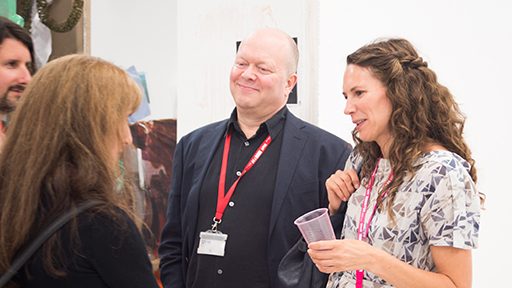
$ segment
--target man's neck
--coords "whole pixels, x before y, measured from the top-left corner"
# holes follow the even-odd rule
[[[255,135],[259,128],[261,124],[270,119],[277,113],[283,109],[284,105],[283,106],[269,113],[253,113],[256,111],[247,111],[237,108],[237,122],[245,136],[249,139]]]
[[[238,114],[238,123],[240,127],[240,128],[245,135],[247,139],[248,139],[254,136],[258,130],[261,124],[262,123],[269,119],[270,118],[264,119],[260,119],[260,120],[249,118],[242,117]]]
[[[268,120],[268,119],[272,118],[273,115],[275,115],[275,112],[267,115],[259,115],[244,113],[237,110],[237,121],[241,129],[247,138],[248,139],[249,139],[255,135],[259,128],[261,124]]]

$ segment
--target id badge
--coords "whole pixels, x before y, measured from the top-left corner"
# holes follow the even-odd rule
[[[200,254],[219,256],[223,257],[225,252],[225,248],[226,242],[228,235],[217,231],[209,230],[205,232],[200,232],[200,236],[199,245],[197,253]]]

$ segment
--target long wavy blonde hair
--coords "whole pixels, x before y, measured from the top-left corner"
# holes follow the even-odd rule
[[[392,205],[397,191],[407,173],[415,174],[412,165],[414,161],[428,144],[438,144],[464,158],[471,166],[469,174],[476,184],[477,176],[474,160],[471,156],[471,152],[463,137],[465,119],[452,95],[446,87],[438,83],[436,74],[429,68],[427,63],[420,57],[410,42],[404,39],[388,39],[378,41],[362,47],[347,57],[347,63],[367,68],[387,89],[387,96],[392,104],[392,112],[388,125],[393,138],[389,151],[389,160],[394,170],[394,178],[387,188],[389,200],[388,210],[392,218]],[[364,142],[358,136],[357,128],[352,133],[356,148],[365,160],[361,170],[362,175],[369,176],[375,168],[377,160],[382,153],[376,142]],[[380,194],[385,193],[381,188]]]
[[[116,206],[122,208],[134,218],[133,201],[129,185],[124,185],[122,191],[116,191],[117,181],[121,175],[118,163],[112,153],[112,145],[122,142],[119,127],[129,113],[133,113],[141,102],[141,91],[138,85],[121,69],[113,64],[95,57],[83,55],[70,55],[51,61],[37,73],[25,91],[8,130],[7,137],[0,154],[0,272],[7,268],[15,253],[53,219],[85,199],[100,199],[110,204],[95,207],[93,211],[117,217]],[[43,258],[44,268],[52,275],[65,275],[60,251],[62,247],[60,234],[56,233],[45,243],[39,256]],[[70,222],[72,243],[78,243],[77,224],[74,220]]]

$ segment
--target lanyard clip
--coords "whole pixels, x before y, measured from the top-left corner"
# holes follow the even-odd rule
[[[212,228],[211,230],[215,232],[217,231],[217,228],[218,224],[219,224],[223,221],[221,220],[217,220],[214,216],[213,220],[214,224],[213,222]]]

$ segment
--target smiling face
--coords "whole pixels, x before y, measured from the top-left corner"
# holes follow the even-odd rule
[[[392,141],[392,137],[390,132],[388,123],[392,112],[392,104],[386,94],[386,88],[381,81],[376,78],[369,69],[359,66],[353,64],[349,64],[344,74],[343,94],[347,101],[344,113],[352,117],[352,121],[355,125],[359,133],[359,138],[365,142],[376,141],[380,147],[382,152],[386,154]]]
[[[24,44],[17,40],[9,38],[5,38],[0,46],[0,113],[4,113],[12,111],[16,107],[25,87],[27,86],[31,79],[31,75],[28,68],[31,62],[31,57],[30,52]]]
[[[296,82],[297,76],[295,73],[288,71],[288,63],[290,56],[290,47],[283,36],[282,32],[271,30],[260,30],[250,35],[244,39],[239,48],[230,76],[230,90],[237,107],[237,112],[249,115],[253,115],[259,118],[269,118],[282,108],[286,103],[289,94]]]

